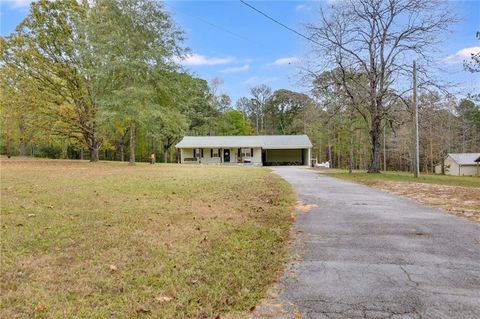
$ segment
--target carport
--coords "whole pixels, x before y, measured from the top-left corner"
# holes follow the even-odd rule
[[[312,145],[307,135],[298,135],[280,136],[276,136],[264,136],[264,139],[262,147],[262,164],[265,166],[298,165],[310,166],[311,162],[311,149]]]
[[[292,165],[305,165],[310,166],[309,160],[310,156],[310,149],[306,148],[300,148],[296,149],[262,149],[262,162],[264,166],[269,166]]]

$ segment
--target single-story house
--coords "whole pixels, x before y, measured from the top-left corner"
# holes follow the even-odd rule
[[[311,152],[312,144],[307,135],[264,135],[262,136],[186,136],[175,146],[179,151],[179,163],[186,163],[217,164],[235,164],[240,163],[244,164],[265,165],[311,165]]]
[[[480,153],[449,153],[444,161],[445,173],[446,175],[463,176],[480,176]],[[435,173],[440,174],[442,173],[442,165],[440,164],[435,166]]]

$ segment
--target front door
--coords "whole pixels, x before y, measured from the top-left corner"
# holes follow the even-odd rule
[[[224,158],[224,162],[226,163],[230,162],[230,150],[228,149],[224,149],[224,153],[223,154]]]

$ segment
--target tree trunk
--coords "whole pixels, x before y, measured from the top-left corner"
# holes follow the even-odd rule
[[[372,155],[370,166],[368,170],[368,173],[379,173],[380,154],[381,144],[380,139],[381,135],[379,122],[378,119],[374,119],[371,130],[370,129],[371,144],[372,142],[371,157]]]
[[[19,146],[19,156],[26,156],[26,151],[25,134],[25,130],[26,130],[25,126],[25,122],[24,117],[20,117],[19,122],[20,143]]]
[[[7,132],[6,137],[6,154],[7,158],[11,158],[11,142],[9,134]]]
[[[119,144],[120,161],[123,162],[125,161],[125,150],[124,152],[125,145],[123,141],[123,139]]]
[[[136,138],[136,124],[132,119],[130,126],[130,154],[129,165],[135,165],[135,154],[136,144],[135,146]]]
[[[80,160],[83,160],[84,159],[84,155],[83,148],[80,148]]]
[[[22,140],[19,145],[19,156],[26,156],[26,148],[27,148],[25,143]]]
[[[168,153],[169,147],[168,145],[164,145],[163,151],[164,159],[164,163],[167,163],[168,161]]]
[[[94,141],[90,147],[89,146],[90,156],[90,162],[97,162],[99,159],[99,145],[98,141]]]

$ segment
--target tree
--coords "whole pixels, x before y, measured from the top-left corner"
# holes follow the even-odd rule
[[[461,140],[461,152],[475,152],[480,144],[480,137],[479,139],[480,131],[480,107],[470,100],[466,99],[462,99],[455,108],[458,115],[459,124],[461,133],[460,132]]]
[[[306,120],[304,111],[308,105],[313,103],[313,101],[308,95],[284,89],[280,89],[274,92],[267,103],[266,109],[267,117],[273,125],[274,133],[285,134],[292,134],[305,133]],[[300,117],[302,121],[295,121]]]
[[[480,72],[480,51],[479,51],[475,53],[472,53],[470,59],[464,62],[465,69],[473,73]],[[476,34],[476,37],[479,41],[480,39],[480,32],[479,30]]]
[[[182,35],[175,27],[168,14],[164,10],[162,4],[154,0],[99,0],[93,5],[86,29],[92,43],[91,51],[96,58],[96,62],[88,72],[94,74],[99,87],[102,83],[106,87],[98,93],[98,101],[104,109],[124,117],[129,124],[130,144],[130,164],[135,164],[135,153],[136,133],[139,125],[146,120],[157,105],[155,101],[156,77],[166,70],[174,70],[173,57],[183,54],[179,44],[182,40]]]
[[[428,65],[431,60],[431,49],[439,42],[439,38],[455,20],[441,2],[434,0],[348,0],[334,4],[329,12],[322,11],[319,24],[308,24],[307,29],[311,39],[315,41],[313,52],[317,60],[325,60],[328,66],[339,69],[338,83],[342,85],[352,105],[362,117],[369,129],[371,148],[371,161],[367,172],[378,173],[380,169],[382,123],[394,120],[389,116],[391,109],[399,99],[405,101],[404,94],[410,90],[405,89],[405,83],[409,83],[411,59],[417,59],[424,65]],[[362,85],[368,94],[366,96],[355,94],[355,89]],[[361,74],[358,81],[348,75],[353,74]],[[425,77],[427,73],[423,69],[419,72]],[[368,105],[365,109],[357,107],[361,105]],[[367,80],[364,86],[364,76]]]
[[[81,143],[87,146],[90,151],[90,161],[98,161],[98,152],[102,139],[98,134],[98,126],[96,120],[98,109],[94,96],[95,90],[90,79],[84,71],[86,67],[90,62],[90,56],[81,54],[85,51],[80,48],[86,44],[86,36],[78,26],[79,21],[85,20],[88,7],[85,2],[79,2],[74,0],[50,1],[43,0],[32,3],[30,13],[17,27],[15,32],[3,41],[3,50],[2,61],[7,65],[32,78],[40,91],[47,91],[52,98],[52,102],[58,106],[57,119],[65,123],[68,128],[67,137],[76,138]]]
[[[272,95],[272,91],[271,88],[264,84],[256,86],[250,88],[251,98],[240,98],[237,102],[237,108],[247,115],[248,118],[253,122],[255,126],[255,130],[256,134],[265,134],[265,118],[266,110],[268,102]]]
[[[252,135],[253,129],[250,122],[245,118],[243,113],[237,110],[228,110],[220,117],[218,121],[217,134],[222,135]]]

